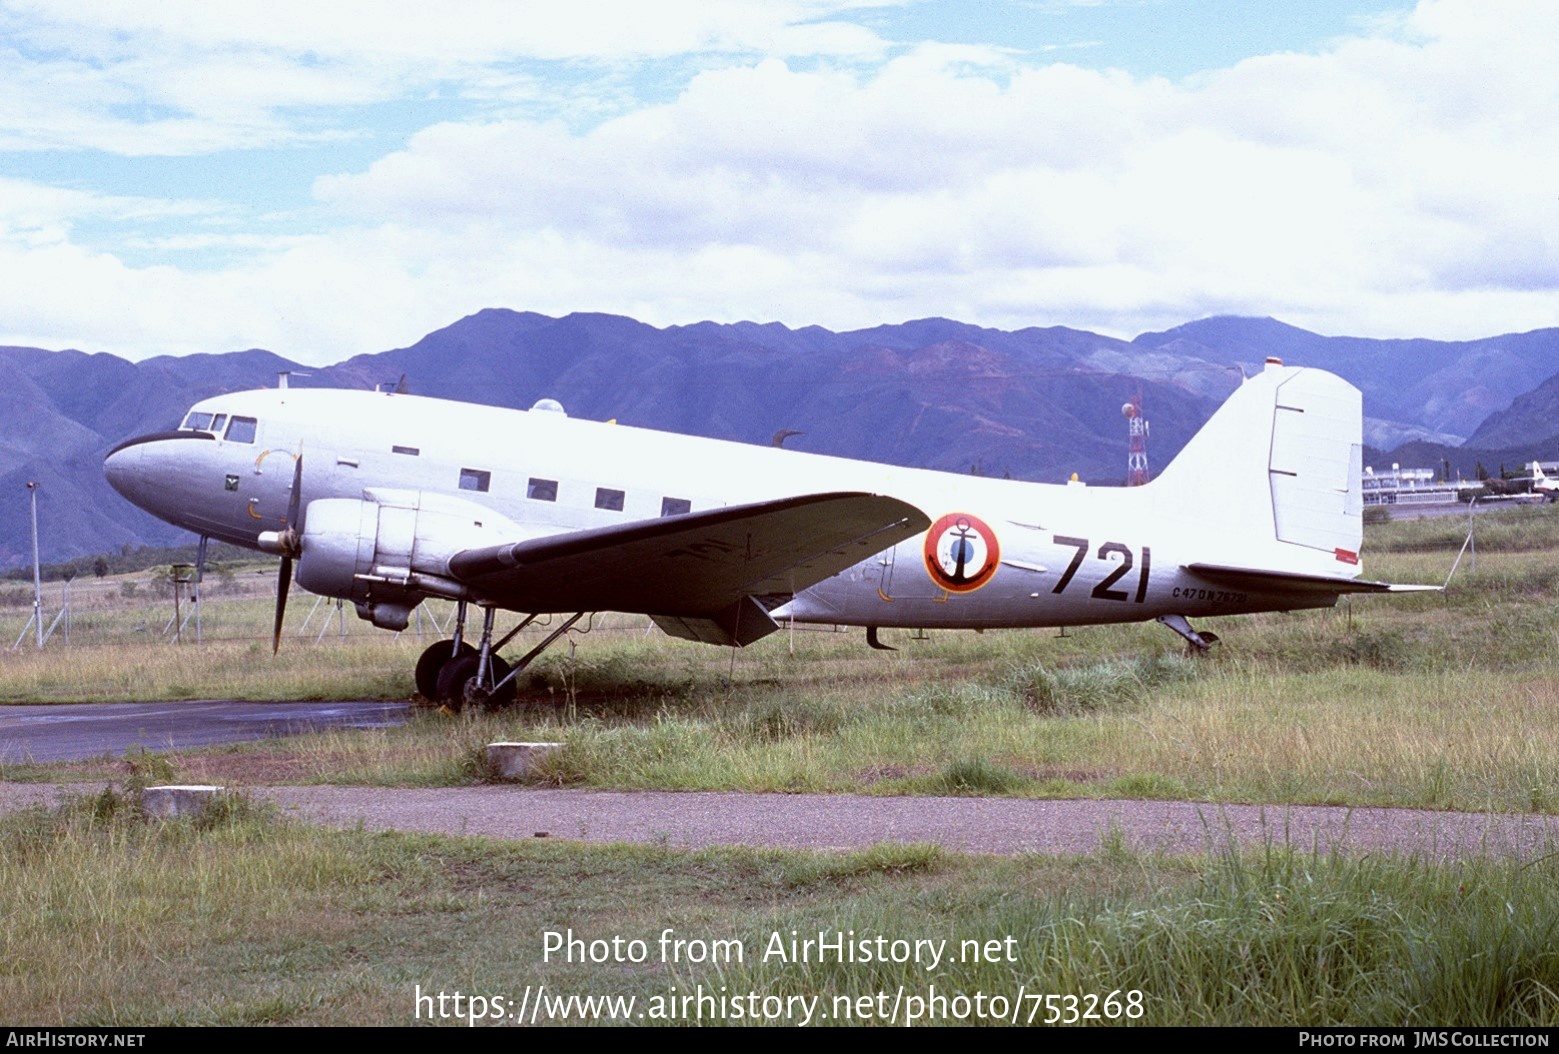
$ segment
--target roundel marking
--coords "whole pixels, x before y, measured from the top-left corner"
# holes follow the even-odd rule
[[[995,533],[982,519],[966,513],[950,513],[937,520],[926,533],[923,551],[928,574],[936,585],[952,593],[970,592],[983,586],[994,576],[1000,560],[1000,547]]]

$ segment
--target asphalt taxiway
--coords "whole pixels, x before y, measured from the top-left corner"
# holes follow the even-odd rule
[[[410,713],[410,704],[378,701],[317,703],[285,702],[190,701],[184,702],[0,705],[0,763],[53,762],[122,755],[138,750],[161,751],[256,740],[332,728],[374,728],[405,723]]]

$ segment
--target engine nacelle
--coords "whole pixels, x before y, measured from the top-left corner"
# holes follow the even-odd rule
[[[404,630],[415,607],[429,595],[459,600],[472,598],[468,588],[449,574],[448,558],[465,549],[521,540],[526,536],[514,522],[483,505],[446,495],[410,490],[368,489],[362,499],[319,499],[308,503],[296,566],[296,582],[313,593],[353,600],[361,617],[384,629]]]

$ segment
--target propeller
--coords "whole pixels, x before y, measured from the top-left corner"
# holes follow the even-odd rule
[[[281,555],[281,560],[277,592],[277,600],[273,628],[273,655],[278,653],[288,595],[292,581],[294,559],[301,554],[301,540],[297,527],[301,506],[302,455],[301,448],[295,460],[292,484],[284,530],[266,538]]]

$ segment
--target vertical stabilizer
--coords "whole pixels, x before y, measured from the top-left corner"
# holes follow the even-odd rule
[[[1152,484],[1155,514],[1179,524],[1198,541],[1198,550],[1217,549],[1216,562],[1316,574],[1356,576],[1362,532],[1362,398],[1357,388],[1322,370],[1286,367],[1270,359],[1265,371],[1243,383]]]
[[[1357,563],[1362,534],[1362,405],[1360,391],[1330,374],[1305,370],[1279,386],[1274,414],[1271,456],[1269,470],[1277,540],[1326,552],[1346,562]]]

